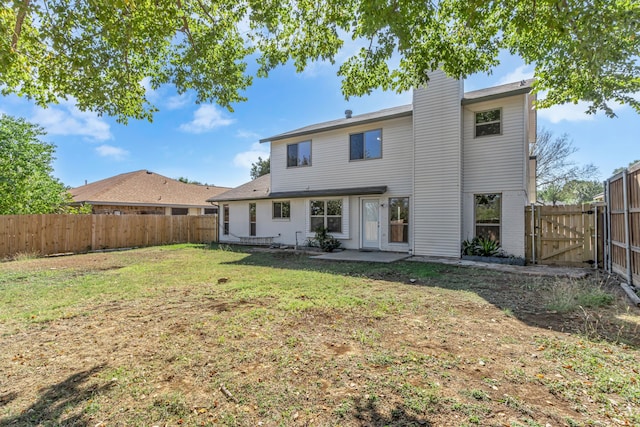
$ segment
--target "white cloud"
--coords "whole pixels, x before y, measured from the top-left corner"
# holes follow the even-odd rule
[[[585,112],[588,108],[588,103],[580,101],[576,104],[570,103],[552,106],[553,107],[537,110],[538,118],[546,120],[554,124],[564,121],[572,122],[581,121],[589,121],[595,119],[596,115],[592,114],[586,114]]]
[[[168,110],[173,110],[179,109],[185,106],[191,102],[191,98],[188,94],[178,95],[172,96],[167,99],[165,104]]]
[[[194,117],[192,121],[181,125],[180,130],[191,133],[204,133],[219,127],[226,126],[232,124],[235,120],[223,117],[222,113],[213,105],[201,105],[194,113]]]
[[[73,100],[62,101],[59,105],[47,108],[35,107],[31,121],[39,124],[44,127],[48,134],[55,135],[77,135],[100,141],[111,139],[110,125],[94,112],[86,111],[80,111],[75,105]]]
[[[124,160],[129,154],[128,151],[121,148],[109,145],[104,144],[96,147],[96,152],[102,157],[110,157],[118,161]]]
[[[146,77],[141,80],[140,84],[142,85],[145,90],[145,95],[148,100],[152,100],[153,101],[157,100],[159,96],[156,90],[153,89],[151,85],[151,79],[150,77]]]
[[[533,68],[529,65],[521,65],[511,72],[504,76],[499,80],[498,84],[503,84],[512,83],[533,78],[534,74]]]
[[[538,110],[537,114],[539,119],[546,120],[554,124],[564,121],[573,122],[592,121],[605,115],[601,110],[594,114],[587,114],[590,103],[584,101],[580,101],[576,103],[568,103],[557,105],[547,108]],[[619,114],[630,106],[614,101],[608,101],[607,103],[614,113]],[[545,99],[548,91],[542,91],[537,94],[539,100]],[[631,96],[640,101],[640,91]]]
[[[253,162],[254,163],[258,160],[258,156],[264,159],[268,158],[270,154],[268,145],[255,142],[248,151],[241,152],[236,155],[233,160],[233,164],[237,167],[250,169]]]
[[[244,139],[259,139],[260,135],[254,132],[246,130],[241,129],[236,132],[236,137]]]

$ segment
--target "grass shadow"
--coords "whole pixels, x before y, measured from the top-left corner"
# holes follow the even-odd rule
[[[367,399],[359,399],[355,402],[354,411],[354,416],[360,421],[361,425],[376,427],[396,426],[401,427],[429,427],[433,424],[422,417],[418,417],[412,414],[405,408],[401,406],[397,406],[389,411],[388,415],[381,412],[371,400]]]
[[[530,326],[562,332],[587,335],[591,338],[614,343],[622,343],[640,349],[640,325],[623,319],[610,319],[613,310],[599,309],[586,310],[576,305],[576,310],[565,312],[549,309],[548,303],[554,298],[554,287],[558,286],[558,279],[549,277],[537,277],[470,267],[407,261],[401,261],[390,264],[366,262],[332,261],[312,259],[306,253],[257,251],[244,247],[230,247],[232,251],[246,253],[247,256],[230,264],[313,271],[323,273],[399,283],[409,286],[421,286],[472,292],[509,315]],[[615,294],[618,301],[626,301],[617,288],[609,284],[604,291]],[[581,281],[575,281],[576,286],[581,286]],[[596,280],[590,278],[581,280]]]
[[[82,411],[76,411],[72,414],[67,416],[70,410],[80,405],[94,396],[111,388],[111,383],[101,386],[84,386],[87,380],[97,373],[103,370],[104,366],[96,366],[91,369],[76,373],[66,379],[43,390],[37,401],[32,404],[18,415],[8,417],[0,420],[0,427],[53,425],[84,426],[94,425]],[[12,400],[18,396],[13,395]]]

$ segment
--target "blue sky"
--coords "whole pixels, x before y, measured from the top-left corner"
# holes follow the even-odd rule
[[[258,144],[259,139],[311,124],[343,117],[344,109],[352,109],[355,115],[411,103],[411,93],[398,94],[378,91],[370,96],[345,100],[340,92],[340,81],[336,74],[337,67],[327,63],[316,63],[303,73],[296,73],[292,66],[278,68],[266,79],[255,79],[253,86],[246,91],[247,102],[236,104],[232,113],[216,105],[196,105],[193,94],[177,96],[172,87],[163,87],[156,91],[148,91],[149,98],[160,110],[152,122],[131,120],[128,125],[118,124],[115,119],[77,110],[70,101],[43,110],[29,101],[15,96],[0,98],[0,112],[22,117],[45,128],[47,134],[43,139],[57,145],[54,175],[67,185],[74,187],[125,172],[145,169],[173,178],[183,177],[216,185],[233,187],[248,181],[250,165],[260,156],[268,157],[269,144]],[[578,164],[593,163],[600,169],[600,179],[606,179],[614,169],[640,157],[640,116],[627,106],[616,106],[617,118],[611,119],[600,113],[593,115],[584,114],[586,105],[566,105],[538,111],[538,128],[546,128],[558,136],[566,132],[580,150],[571,158]],[[532,67],[526,67],[516,58],[505,56],[491,75],[474,75],[465,81],[465,92],[532,77]]]

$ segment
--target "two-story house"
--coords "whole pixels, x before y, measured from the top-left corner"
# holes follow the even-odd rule
[[[460,257],[461,241],[482,235],[498,240],[505,251],[513,255],[524,256],[525,235],[524,208],[535,196],[535,171],[530,169],[528,144],[535,141],[536,113],[532,106],[531,80],[465,93],[462,81],[449,78],[438,71],[431,74],[428,87],[414,90],[412,104],[354,116],[312,125],[260,140],[271,144],[271,173],[210,199],[220,204],[220,242],[238,242],[243,236],[273,236],[281,244],[302,244],[307,238],[314,237],[317,226],[323,226],[348,249],[408,252],[418,255]]]

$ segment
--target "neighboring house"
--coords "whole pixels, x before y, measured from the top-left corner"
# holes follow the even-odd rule
[[[431,74],[428,87],[414,90],[412,104],[351,117],[349,110],[345,118],[309,126],[260,140],[270,143],[271,174],[209,199],[220,204],[220,242],[237,242],[244,236],[273,236],[278,243],[299,244],[314,236],[317,226],[324,226],[349,249],[396,251],[432,256],[460,257],[461,241],[480,235],[497,239],[507,253],[524,257],[525,249],[524,207],[535,200],[535,159],[529,160],[529,146],[536,138],[536,116],[530,91],[532,81],[525,81],[464,93],[462,81],[451,79],[439,71]]]
[[[122,174],[91,183],[69,190],[73,198],[75,205],[90,204],[94,214],[116,214],[191,215],[217,214],[217,205],[213,205],[208,199],[227,191],[230,188],[205,185],[189,184],[145,170],[141,170]]]

